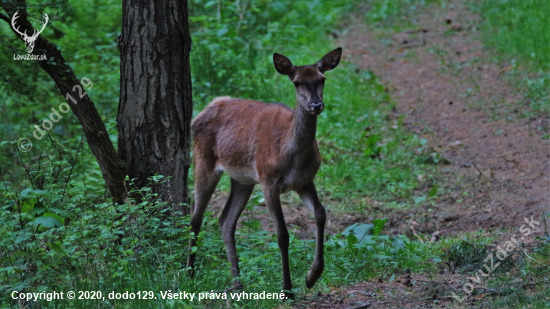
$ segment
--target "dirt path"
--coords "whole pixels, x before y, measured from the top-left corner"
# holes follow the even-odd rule
[[[381,210],[381,215],[389,218],[386,228],[390,234],[410,234],[409,225],[413,214],[416,231],[425,235],[438,231],[444,235],[493,228],[518,229],[525,218],[540,217],[545,210],[550,212],[550,140],[541,140],[541,135],[550,132],[550,119],[549,115],[532,118],[523,117],[529,103],[520,90],[508,80],[507,73],[512,67],[508,64],[497,64],[480,41],[479,17],[468,9],[463,0],[447,1],[446,10],[437,5],[420,8],[399,27],[402,31],[396,32],[389,27],[369,28],[360,17],[338,41],[345,51],[344,57],[364,70],[371,70],[383,83],[397,105],[396,116],[405,116],[404,124],[413,132],[426,139],[433,150],[452,162],[452,165],[441,165],[436,176],[437,186],[443,189],[435,205],[399,210]],[[287,225],[300,238],[311,237],[315,229],[310,211],[288,196],[283,205]],[[329,234],[336,233],[354,222],[361,221],[357,213],[339,217],[332,216],[328,208],[330,223],[327,230]],[[219,214],[229,194],[218,190],[213,198],[211,210]],[[260,219],[265,229],[272,230],[271,220],[265,208],[260,206],[254,216]]]
[[[550,211],[550,148],[548,140],[541,140],[542,132],[549,131],[550,119],[547,115],[529,119],[518,117],[528,104],[518,89],[505,80],[505,73],[510,67],[496,64],[491,58],[490,51],[484,50],[477,31],[479,17],[466,8],[465,1],[447,1],[447,10],[435,5],[420,9],[411,20],[411,27],[398,33],[379,29],[370,29],[363,23],[357,23],[340,41],[349,55],[349,59],[364,69],[372,70],[380,78],[397,104],[399,114],[406,116],[405,123],[410,129],[429,141],[430,146],[454,164],[439,168],[441,183],[450,193],[438,201],[435,216],[420,209],[415,219],[426,232],[440,231],[450,233],[497,227],[517,229],[526,217],[540,217],[544,210]]]
[[[361,69],[373,71],[380,79],[397,105],[396,114],[405,116],[404,124],[419,136],[426,139],[433,150],[453,163],[449,165],[439,165],[436,177],[437,183],[444,191],[437,200],[432,212],[427,211],[428,206],[404,210],[388,210],[383,215],[391,219],[390,232],[402,234],[408,232],[411,213],[417,223],[416,231],[426,235],[439,230],[443,234],[454,234],[494,228],[517,230],[523,223],[524,218],[540,218],[542,213],[550,211],[550,141],[541,139],[541,135],[550,131],[550,117],[545,115],[526,118],[521,116],[528,108],[528,102],[517,87],[506,78],[511,66],[494,62],[490,51],[485,50],[480,40],[479,17],[468,9],[463,0],[447,1],[447,9],[432,5],[419,9],[409,18],[410,25],[397,33],[387,27],[369,28],[359,18],[339,41],[348,59],[358,65]],[[370,303],[369,308],[439,308],[451,305],[450,292],[460,290],[465,279],[463,275],[435,275],[430,279],[424,274],[406,274],[397,274],[393,282],[372,280],[349,287],[335,287],[331,293],[307,295],[296,304],[294,308],[350,308]],[[289,229],[294,229],[298,237],[312,234],[314,230],[310,213],[305,207],[288,207],[294,202],[287,200],[283,207]],[[212,201],[213,211],[219,213],[228,193],[218,190]],[[265,229],[272,230],[267,212],[261,208],[254,216],[261,219]],[[333,232],[341,228],[334,223]],[[481,300],[486,294],[482,294],[476,299]]]
[[[417,230],[423,233],[438,231],[448,234],[494,228],[517,230],[528,216],[540,217],[542,213],[550,211],[550,148],[548,140],[541,140],[541,133],[549,133],[550,119],[549,115],[526,118],[520,116],[528,107],[528,102],[517,87],[506,80],[506,73],[511,67],[494,62],[490,52],[484,49],[477,31],[480,19],[466,7],[465,1],[447,1],[447,10],[436,4],[420,9],[410,18],[410,26],[399,32],[393,32],[385,28],[371,29],[359,19],[339,41],[349,56],[348,60],[358,64],[362,70],[372,70],[387,88],[397,105],[397,113],[405,116],[404,124],[428,142],[432,149],[451,161],[452,165],[441,165],[438,170],[437,182],[448,191],[438,199],[433,213],[422,207],[412,210],[387,212],[387,217],[397,219],[392,222],[406,222],[413,212],[418,223]],[[464,280],[461,276],[447,274],[428,279],[418,274],[401,274],[392,283],[371,280],[348,287],[335,288],[332,293],[308,296],[297,308],[350,308],[370,303],[369,308],[441,308],[451,305],[450,291],[459,291]],[[403,233],[407,228],[407,224],[393,225],[393,232]],[[483,293],[476,299],[482,301]]]

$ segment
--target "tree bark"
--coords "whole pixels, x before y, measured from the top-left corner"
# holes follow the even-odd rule
[[[170,177],[168,181],[154,187],[154,192],[158,193],[162,199],[169,202],[173,208],[189,214],[189,207],[178,207],[188,203],[187,179],[190,162],[190,124],[192,112],[191,79],[189,57],[191,45],[187,13],[187,1],[173,0],[123,0],[123,24],[120,40],[121,62],[121,78],[120,101],[117,120],[119,134],[118,151],[121,160],[125,162],[125,172],[139,189],[148,184],[148,178],[156,174]]]
[[[76,100],[76,104],[70,100],[66,100],[79,121],[91,150],[98,163],[107,186],[110,193],[116,203],[123,203],[125,196],[124,180],[125,176],[122,166],[102,120],[92,100],[85,94],[81,99],[77,90],[72,89],[77,85],[82,85],[55,45],[40,35],[38,35],[32,55],[46,55],[47,60],[37,61],[40,67],[46,71],[56,84],[64,98],[68,93]],[[14,13],[18,10],[17,26],[21,32],[33,33],[33,25],[28,21],[25,1],[6,1],[0,3],[0,7],[5,10],[8,16],[0,15],[9,24]],[[12,28],[17,36],[21,38],[19,34]]]

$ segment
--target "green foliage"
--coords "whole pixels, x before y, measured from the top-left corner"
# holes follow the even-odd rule
[[[474,272],[481,268],[487,255],[488,250],[486,246],[482,244],[472,243],[464,240],[460,242],[455,244],[450,248],[445,257],[453,266],[457,268],[462,269],[467,272]]]
[[[272,56],[274,52],[282,53],[289,57],[293,63],[299,65],[315,63],[327,52],[335,48],[326,34],[334,31],[339,21],[354,5],[354,1],[279,1],[271,3],[259,0],[243,2],[209,2],[191,1],[190,6],[193,43],[192,63],[194,101],[196,105],[195,114],[215,97],[225,95],[261,100],[268,102],[278,101],[293,107],[295,100],[294,88],[287,78],[277,73],[273,67]],[[407,133],[402,126],[402,118],[394,117],[392,113],[393,105],[383,86],[370,70],[361,70],[355,65],[342,61],[337,69],[327,73],[328,80],[325,89],[325,111],[319,116],[318,133],[323,164],[316,180],[320,189],[338,203],[340,209],[350,209],[354,200],[360,196],[369,195],[381,200],[400,199],[404,202],[410,201],[417,184],[418,175],[431,168],[416,164],[414,151],[419,145],[419,139]],[[401,5],[422,5],[425,1],[404,1]],[[223,190],[228,190],[228,180],[224,179],[219,187]]]
[[[321,153],[324,160],[316,181],[319,188],[328,194],[344,208],[361,196],[369,195],[373,198],[385,201],[402,199],[406,201],[411,198],[418,181],[417,175],[426,172],[427,167],[415,163],[416,157],[415,150],[422,144],[416,136],[408,134],[402,126],[402,118],[396,117],[392,114],[393,105],[384,89],[372,72],[359,70],[355,65],[345,63],[330,74],[325,89],[325,97],[326,111],[319,116],[318,135]]]
[[[226,289],[232,282],[217,221],[212,214],[207,214],[195,248],[197,255],[195,279],[186,277],[185,263],[187,252],[189,218],[176,214],[167,215],[165,204],[147,188],[133,193],[141,196],[140,200],[114,206],[102,197],[104,190],[99,171],[85,144],[79,150],[80,132],[75,117],[67,117],[67,122],[58,123],[50,139],[37,142],[29,153],[22,155],[12,143],[3,144],[4,154],[24,163],[29,173],[17,165],[9,166],[10,172],[0,199],[0,288],[3,296],[8,291],[76,290],[101,291],[106,301],[40,302],[41,306],[83,308],[92,306],[129,307],[190,307],[189,303],[177,300],[162,301],[160,291],[206,292]],[[285,53],[296,65],[313,63],[336,46],[326,36],[352,7],[353,1],[285,1],[272,2],[190,1],[190,18],[193,41],[192,65],[193,89],[197,112],[215,96],[228,95],[268,101],[282,101],[292,106],[295,91],[287,78],[276,73],[271,60],[273,52]],[[374,74],[343,61],[339,68],[327,74],[329,80],[325,92],[326,110],[320,117],[318,133],[324,163],[317,180],[322,195],[331,195],[335,204],[342,208],[352,206],[354,199],[368,194],[383,200],[399,198],[410,200],[417,181],[417,174],[425,172],[425,166],[415,164],[415,149],[422,146],[421,140],[402,129],[402,119],[393,116],[390,98]],[[45,29],[64,33],[57,40],[77,72],[95,81],[89,94],[96,102],[115,141],[116,133],[113,119],[118,95],[118,55],[115,42],[120,28],[120,11],[114,2],[93,1],[60,6],[59,20]],[[316,288],[322,290],[332,285],[348,283],[402,268],[421,269],[433,252],[403,236],[393,237],[381,235],[385,220],[379,219],[370,224],[357,224],[326,240],[326,270]],[[236,236],[243,282],[247,292],[280,292],[281,267],[278,245],[274,236],[262,230],[260,222],[247,216]],[[30,135],[33,124],[47,117],[50,106],[62,99],[46,76],[34,74],[47,96],[29,90],[28,98],[40,98],[40,105],[34,100],[25,101],[23,115],[35,112],[38,117],[22,119],[20,126],[12,126],[6,141]],[[303,279],[313,259],[315,241],[298,239],[291,233],[291,266],[297,293],[304,290]],[[108,300],[111,291],[121,292],[155,291],[156,300]],[[256,308],[280,306],[280,301],[266,300],[259,302],[231,302],[233,306]],[[20,90],[5,96],[10,113],[22,97]],[[261,194],[256,194],[247,207],[247,213],[263,202]],[[193,305],[217,307],[227,304],[209,300]],[[7,305],[14,304],[8,296],[0,301]],[[151,180],[153,186],[160,180],[156,178]],[[48,107],[39,112],[36,107]]]
[[[488,288],[496,292],[498,296],[494,297],[487,306],[493,308],[546,308],[548,304],[549,291],[550,285],[549,270],[550,266],[548,258],[550,251],[550,242],[545,238],[536,237],[538,239],[528,245],[523,244],[502,260],[498,256],[498,250],[490,240],[481,238],[476,241],[463,239],[459,240],[445,240],[439,244],[446,253],[441,256],[445,262],[439,266],[449,267],[451,271],[467,275],[470,280],[481,278],[484,289],[477,283],[472,296],[478,295]],[[444,242],[450,245],[447,250]],[[490,274],[485,277],[481,274]],[[544,217],[549,218],[549,213]]]
[[[523,71],[532,71],[537,74],[523,75],[517,79],[527,81],[525,95],[532,109],[541,112],[550,112],[550,31],[548,19],[550,12],[550,3],[546,0],[487,0],[475,4],[480,11],[485,20],[483,27],[483,38],[488,45],[497,49],[504,58],[510,61],[513,67],[523,66],[528,69]]]
[[[272,56],[274,52],[286,54],[294,63],[303,64],[315,62],[332,48],[331,42],[324,37],[325,33],[333,29],[342,12],[351,9],[352,0],[328,1],[268,1],[262,0],[240,1],[208,1],[192,0],[189,5],[193,44],[193,49],[191,62],[193,74],[193,89],[194,101],[202,106],[216,96],[227,95],[235,97],[251,98],[271,102],[293,97],[291,85],[286,77],[278,75],[273,67]],[[321,47],[321,51],[312,48],[313,43],[317,43],[317,47]]]
[[[536,111],[546,112],[550,112],[550,72],[546,71],[545,73],[544,71],[539,73],[536,77],[527,79],[527,86],[528,90],[525,97],[529,100],[531,108]]]
[[[132,272],[134,267],[146,262],[153,271],[162,271],[167,264],[180,268],[181,255],[187,248],[181,236],[186,232],[185,217],[167,215],[167,208],[149,188],[133,192],[140,195],[141,202],[129,201],[125,205],[114,206],[108,202],[83,207],[77,195],[62,196],[53,190],[33,190],[29,188],[18,194],[5,194],[1,199],[0,228],[0,290],[3,295],[8,295],[7,291],[78,290],[96,283],[95,289],[105,288],[107,282],[110,289],[121,290],[129,286],[127,273]],[[7,296],[0,303],[8,304],[12,302]],[[55,207],[51,206],[57,200],[63,200]],[[48,307],[54,304],[43,304]]]
[[[115,206],[109,203],[100,203],[82,209],[77,202],[69,200],[57,209],[43,210],[51,197],[43,196],[44,192],[29,190],[21,191],[18,207],[8,198],[1,198],[2,210],[0,214],[0,289],[0,305],[14,304],[8,291],[100,291],[106,300],[55,300],[51,302],[39,301],[42,307],[87,308],[98,305],[130,308],[139,307],[156,308],[166,306],[181,308],[190,308],[189,301],[172,300],[168,302],[161,298],[161,292],[168,291],[208,292],[212,290],[223,290],[232,283],[217,220],[208,214],[197,242],[197,266],[195,278],[191,280],[186,275],[185,261],[188,239],[188,218],[176,213],[168,215],[166,205],[148,188],[131,192],[140,196],[140,202],[130,200],[127,204]],[[423,246],[402,236],[390,237],[381,235],[386,219],[367,224],[355,224],[340,234],[329,237],[325,244],[326,271],[318,285],[318,289],[325,289],[329,285],[346,283],[370,277],[379,272],[404,268],[418,269],[427,258],[428,253]],[[280,292],[280,260],[276,237],[262,230],[258,220],[250,220],[246,226],[236,235],[243,281],[247,292]],[[292,233],[290,249],[292,274],[294,282],[301,282],[311,263],[314,251],[314,241],[298,240]],[[153,291],[158,299],[146,300],[118,300],[107,297],[113,291],[119,293],[145,291]],[[271,300],[248,302],[231,300],[232,304],[248,308],[263,308],[275,306],[281,301]],[[193,302],[195,306],[225,306],[226,301]],[[305,288],[298,284],[295,291],[301,291]],[[158,184],[160,180],[152,180],[152,184]]]
[[[483,15],[487,21],[485,25],[488,28],[486,32],[487,42],[494,46],[503,53],[509,55],[531,62],[534,67],[546,69],[550,68],[550,28],[548,24],[548,17],[550,13],[550,3],[545,0],[489,0],[482,2],[481,7]]]
[[[117,37],[120,32],[122,14],[120,2],[97,0],[44,2],[32,0],[26,2],[30,20],[34,26],[39,26],[43,21],[42,17],[44,13],[49,14],[49,21],[42,35],[58,46],[66,60],[74,71],[78,79],[86,77],[93,81],[93,89],[86,92],[93,101],[106,124],[112,139],[116,142],[116,133],[114,122],[118,108],[119,87],[119,53],[117,45]],[[59,111],[58,105],[66,100],[47,73],[40,69],[35,61],[13,61],[13,54],[26,54],[23,42],[13,33],[8,23],[1,21],[0,26],[0,35],[4,44],[0,44],[0,102],[0,141],[16,141],[22,138],[29,138],[33,144],[31,150],[23,156],[32,173],[45,155],[51,159],[58,154],[55,146],[46,137],[38,140],[33,137],[34,126],[49,118],[53,108]],[[85,193],[87,197],[100,198],[104,196],[104,183],[98,166],[85,141],[80,151],[79,162],[74,167],[73,179],[76,187],[86,188]],[[3,173],[5,183],[16,190],[22,190],[29,185],[26,181],[27,173],[18,160],[20,152],[16,144],[2,144],[0,148],[0,169]],[[83,133],[76,117],[69,111],[59,122],[55,123],[50,133],[53,138],[58,140],[58,144],[75,153],[78,148]]]
[[[22,154],[12,142],[0,145],[0,157],[9,158],[14,164],[3,166],[5,179],[0,202],[0,296],[9,291],[75,290],[101,291],[105,297],[112,291],[120,292],[155,291],[156,300],[57,301],[39,304],[44,307],[167,307],[190,308],[188,301],[161,300],[160,291],[208,292],[227,288],[233,284],[215,214],[207,213],[197,244],[196,276],[192,280],[185,276],[189,218],[176,213],[168,214],[164,203],[147,188],[133,192],[141,198],[115,207],[104,196],[104,187],[99,170],[85,142],[79,151],[81,132],[75,117],[69,116],[57,123],[50,138],[37,141],[30,153]],[[333,32],[359,1],[299,0],[203,1],[193,0],[188,2],[193,43],[191,60],[195,114],[215,97],[224,95],[285,103],[292,107],[295,95],[292,83],[274,70],[271,57],[274,52],[283,53],[298,65],[315,63],[327,52],[336,47],[327,34]],[[433,172],[434,165],[451,163],[425,147],[427,140],[409,133],[403,126],[403,118],[396,115],[393,103],[375,74],[349,63],[344,56],[340,66],[327,74],[325,93],[326,110],[319,116],[318,140],[324,162],[316,180],[323,203],[336,212],[350,212],[359,207],[363,213],[368,205],[359,201],[366,196],[399,208],[429,202],[443,192],[436,184],[419,187],[420,178]],[[116,143],[115,121],[119,85],[117,37],[120,32],[121,17],[120,2],[85,0],[60,4],[57,19],[46,28],[45,35],[60,46],[79,77],[88,76],[95,84],[90,94],[103,116],[112,139]],[[440,245],[424,245],[403,236],[383,236],[384,219],[375,219],[369,224],[354,224],[340,233],[327,238],[325,249],[325,272],[316,287],[319,291],[375,276],[386,276],[410,267],[413,271],[429,269],[432,261],[440,260]],[[13,141],[32,134],[33,125],[48,117],[51,107],[56,107],[63,99],[49,78],[29,64],[11,61],[8,56],[3,71],[14,83],[1,85],[0,130],[2,140]],[[275,236],[261,230],[261,222],[246,215],[263,202],[261,194],[255,194],[247,207],[244,220],[236,235],[245,292],[280,292],[281,269],[279,251]],[[298,239],[291,232],[290,261],[296,292],[304,292],[303,279],[313,259],[315,241]],[[381,22],[428,1],[402,0],[374,0],[368,2],[367,21]],[[281,306],[281,301],[230,301],[230,306],[256,308]],[[208,300],[193,306],[226,307],[226,302]],[[545,88],[548,78],[532,81],[533,88]],[[1,305],[14,306],[9,296],[0,299]],[[2,25],[0,32],[13,38],[8,27]],[[157,177],[151,180],[152,187],[161,180]],[[227,179],[220,189],[228,190]]]
[[[501,290],[503,297],[496,298],[493,304],[493,308],[505,308],[509,307],[528,308],[544,308],[548,307],[548,299],[550,299],[550,232],[548,229],[548,222],[550,219],[550,213],[543,214],[544,233],[541,237],[537,237],[536,241],[528,246],[519,248],[512,256],[506,259],[508,265],[513,264],[515,271],[507,272],[496,277],[489,281],[487,285],[495,289]]]

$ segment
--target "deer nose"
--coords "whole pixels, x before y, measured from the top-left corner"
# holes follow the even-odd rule
[[[324,103],[322,102],[310,102],[309,104],[310,112],[314,113],[319,114],[323,111],[324,107]]]

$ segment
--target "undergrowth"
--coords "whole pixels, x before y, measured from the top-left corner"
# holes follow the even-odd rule
[[[271,102],[280,102],[294,108],[295,90],[288,78],[277,73],[274,68],[272,58],[274,52],[285,54],[295,65],[314,64],[327,52],[336,47],[329,36],[342,21],[342,17],[353,9],[357,1],[303,1],[266,3],[262,1],[252,1],[245,4],[223,2],[219,8],[213,1],[204,6],[192,5],[194,16],[190,18],[193,25],[194,50],[192,63],[193,77],[195,115],[215,97],[225,95]],[[363,196],[369,196],[376,200],[393,203],[395,207],[403,207],[412,203],[415,196],[427,199],[432,186],[423,191],[419,189],[419,179],[429,180],[432,169],[429,165],[418,163],[417,156],[438,155],[425,147],[426,141],[408,132],[402,125],[403,118],[394,113],[395,105],[373,72],[361,69],[345,60],[348,50],[344,50],[342,63],[334,71],[328,72],[324,96],[326,109],[319,117],[317,137],[324,162],[315,180],[325,205],[341,211],[364,209],[371,207],[372,201],[364,201]],[[229,180],[225,177],[219,186],[222,190],[229,191]],[[426,1],[402,1],[412,6]],[[381,15],[380,9],[373,9],[371,15]],[[372,1],[375,8],[385,1]],[[399,13],[393,9],[384,16]]]
[[[85,308],[96,305],[127,308],[143,307],[162,308],[169,307],[188,308],[207,305],[225,307],[226,301],[209,301],[167,300],[162,298],[162,291],[197,293],[224,290],[231,285],[231,278],[216,217],[207,216],[197,242],[198,258],[195,278],[191,280],[186,274],[185,258],[187,252],[189,216],[168,215],[166,205],[148,188],[131,192],[140,197],[141,202],[130,200],[124,205],[115,206],[108,202],[82,208],[75,195],[61,203],[55,203],[55,197],[43,190],[33,190],[29,188],[17,196],[4,196],[17,202],[3,206],[0,216],[0,287],[2,296],[0,304],[15,306],[12,291],[38,292],[47,291],[96,291],[97,300],[67,300],[37,301],[42,308],[64,307]],[[325,241],[326,270],[316,289],[327,289],[328,285],[343,284],[370,277],[384,269],[421,269],[431,252],[422,245],[403,236],[391,237],[381,235],[386,219],[379,219],[370,224],[356,224],[336,235],[330,237]],[[276,237],[262,230],[258,220],[244,221],[243,228],[237,234],[237,247],[240,252],[241,279],[245,284],[247,293],[280,293],[280,260]],[[311,263],[314,251],[314,240],[300,240],[291,235],[290,245],[291,267],[297,292],[305,290],[301,283]],[[109,299],[110,292],[122,293],[153,291],[155,299]],[[231,303],[240,307],[263,308],[279,304],[279,300],[264,300],[251,302]],[[153,185],[163,181],[161,176],[152,179]],[[253,198],[251,208],[257,198]]]
[[[216,217],[208,213],[198,238],[196,272],[194,279],[187,278],[185,264],[187,252],[189,218],[176,214],[167,215],[166,204],[151,192],[150,187],[133,192],[142,198],[115,207],[108,199],[83,196],[88,191],[102,192],[97,185],[83,185],[73,174],[81,164],[79,148],[52,147],[51,153],[43,153],[39,162],[19,152],[18,159],[27,169],[26,186],[21,190],[5,181],[0,200],[0,302],[5,306],[29,305],[12,299],[11,291],[39,292],[44,291],[101,291],[99,300],[72,300],[38,301],[38,306],[82,308],[93,306],[134,308],[139,307],[218,307],[231,306],[261,308],[285,305],[279,299],[242,302],[205,300],[201,303],[162,299],[163,291],[200,293],[227,289],[232,283],[228,264]],[[192,65],[195,114],[215,96],[227,95],[294,105],[294,88],[287,78],[276,73],[271,58],[274,52],[284,53],[296,64],[314,64],[327,52],[336,47],[328,35],[353,8],[354,1],[286,1],[268,2],[259,0],[244,2],[220,1],[191,1],[189,10],[193,41]],[[348,63],[345,56],[339,67],[329,74],[325,94],[326,111],[320,116],[318,132],[323,164],[316,181],[325,205],[330,208],[348,212],[370,207],[365,195],[399,207],[411,204],[416,199],[426,200],[438,193],[430,188],[424,192],[418,189],[419,175],[427,175],[431,166],[417,163],[419,155],[430,156],[430,151],[424,148],[426,141],[408,133],[402,126],[402,118],[393,115],[394,104],[374,74]],[[370,223],[356,224],[326,239],[325,256],[325,272],[314,289],[319,290],[406,268],[416,271],[429,266],[429,259],[438,252],[404,236],[390,237],[382,234],[385,219],[379,218]],[[246,292],[281,292],[281,269],[279,251],[274,236],[262,230],[258,220],[248,218],[236,234],[243,282]],[[290,247],[291,265],[295,292],[305,292],[303,281],[313,259],[315,241],[292,236]],[[155,300],[125,300],[109,299],[109,293],[154,291]],[[251,212],[263,197],[257,191],[247,207]],[[158,176],[151,180],[151,187],[164,180]],[[228,190],[227,180],[220,188]]]
[[[233,284],[216,216],[208,212],[198,239],[195,278],[189,279],[186,267],[189,217],[167,212],[167,206],[148,188],[132,191],[141,198],[116,206],[99,194],[105,189],[93,179],[88,183],[75,179],[74,171],[85,171],[91,159],[79,160],[81,148],[62,147],[52,137],[50,152],[40,154],[39,160],[19,153],[16,162],[23,165],[25,178],[21,183],[3,182],[0,199],[0,304],[4,307],[29,306],[75,308],[101,307],[134,308],[174,308],[221,307],[265,308],[290,305],[279,300],[207,300],[191,302],[187,300],[162,299],[163,291],[197,293],[224,290]],[[440,163],[440,156],[426,147],[427,141],[408,132],[394,109],[395,105],[373,72],[361,69],[348,62],[345,56],[340,66],[327,74],[325,93],[326,110],[319,116],[318,139],[324,163],[315,180],[326,208],[344,212],[364,212],[380,201],[387,207],[402,208],[432,202],[435,197],[444,194],[431,179],[434,164]],[[287,78],[276,73],[271,58],[274,52],[285,54],[296,64],[313,64],[336,46],[330,37],[346,15],[354,9],[355,0],[320,1],[188,1],[193,42],[192,63],[193,91],[196,113],[215,97],[225,95],[294,105],[294,88]],[[369,223],[355,224],[325,240],[325,271],[313,291],[327,291],[332,287],[408,269],[428,272],[446,256],[442,252],[456,241],[447,239],[438,244],[423,244],[403,236],[384,236],[385,218],[378,218]],[[247,292],[281,292],[281,269],[279,252],[275,237],[262,229],[258,219],[246,218],[236,235],[243,283]],[[314,240],[298,239],[292,232],[289,251],[295,293],[306,293],[303,281],[313,259]],[[12,299],[12,291],[36,292],[49,291],[100,291],[101,298],[94,300],[59,300],[24,303]],[[370,2],[369,20],[382,21],[399,13],[404,8],[425,3],[411,0],[396,2],[379,0]],[[153,291],[155,299],[108,299],[111,292]],[[261,192],[255,192],[247,208],[251,213],[262,201]],[[105,52],[113,62],[118,51],[106,48]],[[160,175],[151,179],[151,187],[164,180]],[[221,185],[221,190],[229,190],[226,178]],[[93,165],[94,176],[100,177],[97,166]],[[92,190],[93,197],[85,196]]]

